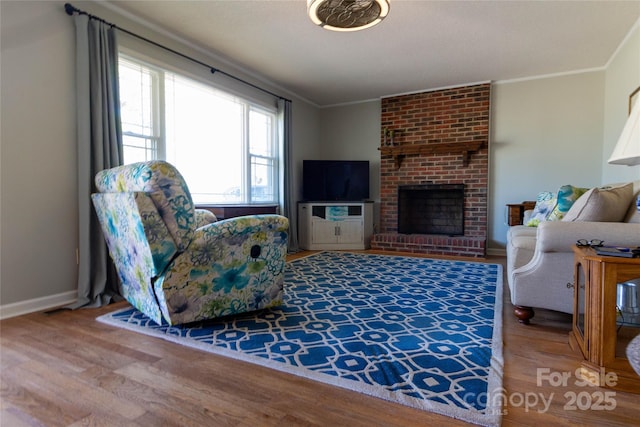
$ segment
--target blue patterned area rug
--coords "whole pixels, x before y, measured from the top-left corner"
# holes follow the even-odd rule
[[[342,252],[322,252],[287,263],[285,281],[285,303],[278,309],[182,326],[158,325],[132,307],[97,318],[102,322],[159,337],[187,346],[265,366],[480,425],[500,425],[501,402],[491,397],[502,390],[502,267],[496,264]]]

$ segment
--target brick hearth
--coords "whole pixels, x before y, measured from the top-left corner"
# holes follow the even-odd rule
[[[381,100],[381,146],[391,138],[384,136],[385,130],[394,130],[394,147],[455,144],[461,145],[448,152],[432,153],[426,152],[396,156],[386,150],[381,154],[381,195],[380,232],[374,235],[371,244],[373,249],[421,253],[483,257],[486,249],[487,227],[488,143],[490,99],[490,83],[387,98]],[[398,234],[398,186],[423,184],[427,183],[442,184],[465,184],[464,221],[464,236]],[[483,143],[480,149],[470,148],[468,154],[462,152],[467,143],[472,147],[479,142]]]

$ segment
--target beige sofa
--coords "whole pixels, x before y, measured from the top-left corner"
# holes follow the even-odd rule
[[[640,180],[625,185],[615,184],[606,190],[602,188],[591,190],[578,198],[573,204],[562,220],[540,222],[537,227],[522,225],[510,227],[507,237],[507,272],[512,304],[515,306],[515,314],[521,323],[528,324],[534,313],[533,308],[543,308],[568,313],[573,313],[573,247],[578,239],[602,239],[605,245],[633,247],[640,246],[640,214],[637,205],[640,194]],[[598,221],[599,212],[613,209],[625,214],[618,219],[618,213]],[[606,193],[615,190],[619,197],[610,197],[614,192]]]

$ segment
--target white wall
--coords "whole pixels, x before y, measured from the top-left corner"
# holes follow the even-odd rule
[[[331,108],[321,109],[320,154],[322,159],[331,159],[366,160],[370,161],[370,198],[379,202],[380,182],[380,153],[378,149],[380,145],[380,100],[365,102]]]
[[[302,163],[304,159],[318,159],[322,158],[320,139],[320,135],[322,127],[320,114],[318,109],[307,104],[299,102],[294,104],[292,122],[294,123],[293,136],[294,175],[296,178],[294,181],[294,192],[297,196],[295,202],[302,200]]]
[[[74,20],[65,13],[62,1],[4,1],[0,2],[1,91],[0,176],[0,318],[70,302],[75,299],[77,272],[76,258],[77,232],[75,106],[75,53]],[[293,132],[295,165],[299,165],[295,188],[301,196],[301,159],[319,156],[318,148],[320,121],[318,108],[267,84],[197,49],[182,44],[102,7],[94,2],[73,2],[76,6],[190,55],[195,55],[203,61],[293,100]]]
[[[634,28],[602,71],[494,85],[492,104],[492,134],[489,230],[489,248],[502,249],[506,243],[505,204],[533,200],[539,191],[554,191],[564,183],[586,187],[640,179],[640,166],[609,165],[607,162],[628,116],[628,99],[633,90],[640,87],[640,26],[637,22]]]
[[[597,186],[601,181],[604,92],[604,71],[508,83],[494,84],[492,88],[492,108],[490,158],[489,206],[489,248],[505,247],[507,228],[504,206],[508,203],[519,203],[525,200],[534,200],[540,191],[556,191],[561,185],[568,184],[584,187]]]
[[[319,159],[368,160],[370,165],[370,199],[374,201],[374,231],[378,230],[379,219],[380,185],[380,150],[380,112],[381,104],[379,99],[365,102],[321,109],[320,154]]]
[[[76,282],[77,211],[76,192],[76,162],[74,68],[74,37],[72,21],[65,15],[61,2],[11,2],[1,1],[0,5],[1,89],[1,218],[0,304],[4,305],[30,299],[63,294],[62,301],[75,298]]]

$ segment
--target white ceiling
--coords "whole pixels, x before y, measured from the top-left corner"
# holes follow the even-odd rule
[[[180,1],[137,1],[119,0],[110,2],[112,7],[129,13],[236,64],[287,91],[320,106],[333,105],[374,99],[386,96],[486,81],[500,81],[604,67],[640,16],[640,1],[470,1],[392,0],[389,16],[379,25],[363,31],[347,33],[330,32],[312,24],[306,13],[306,1],[240,0]]]

